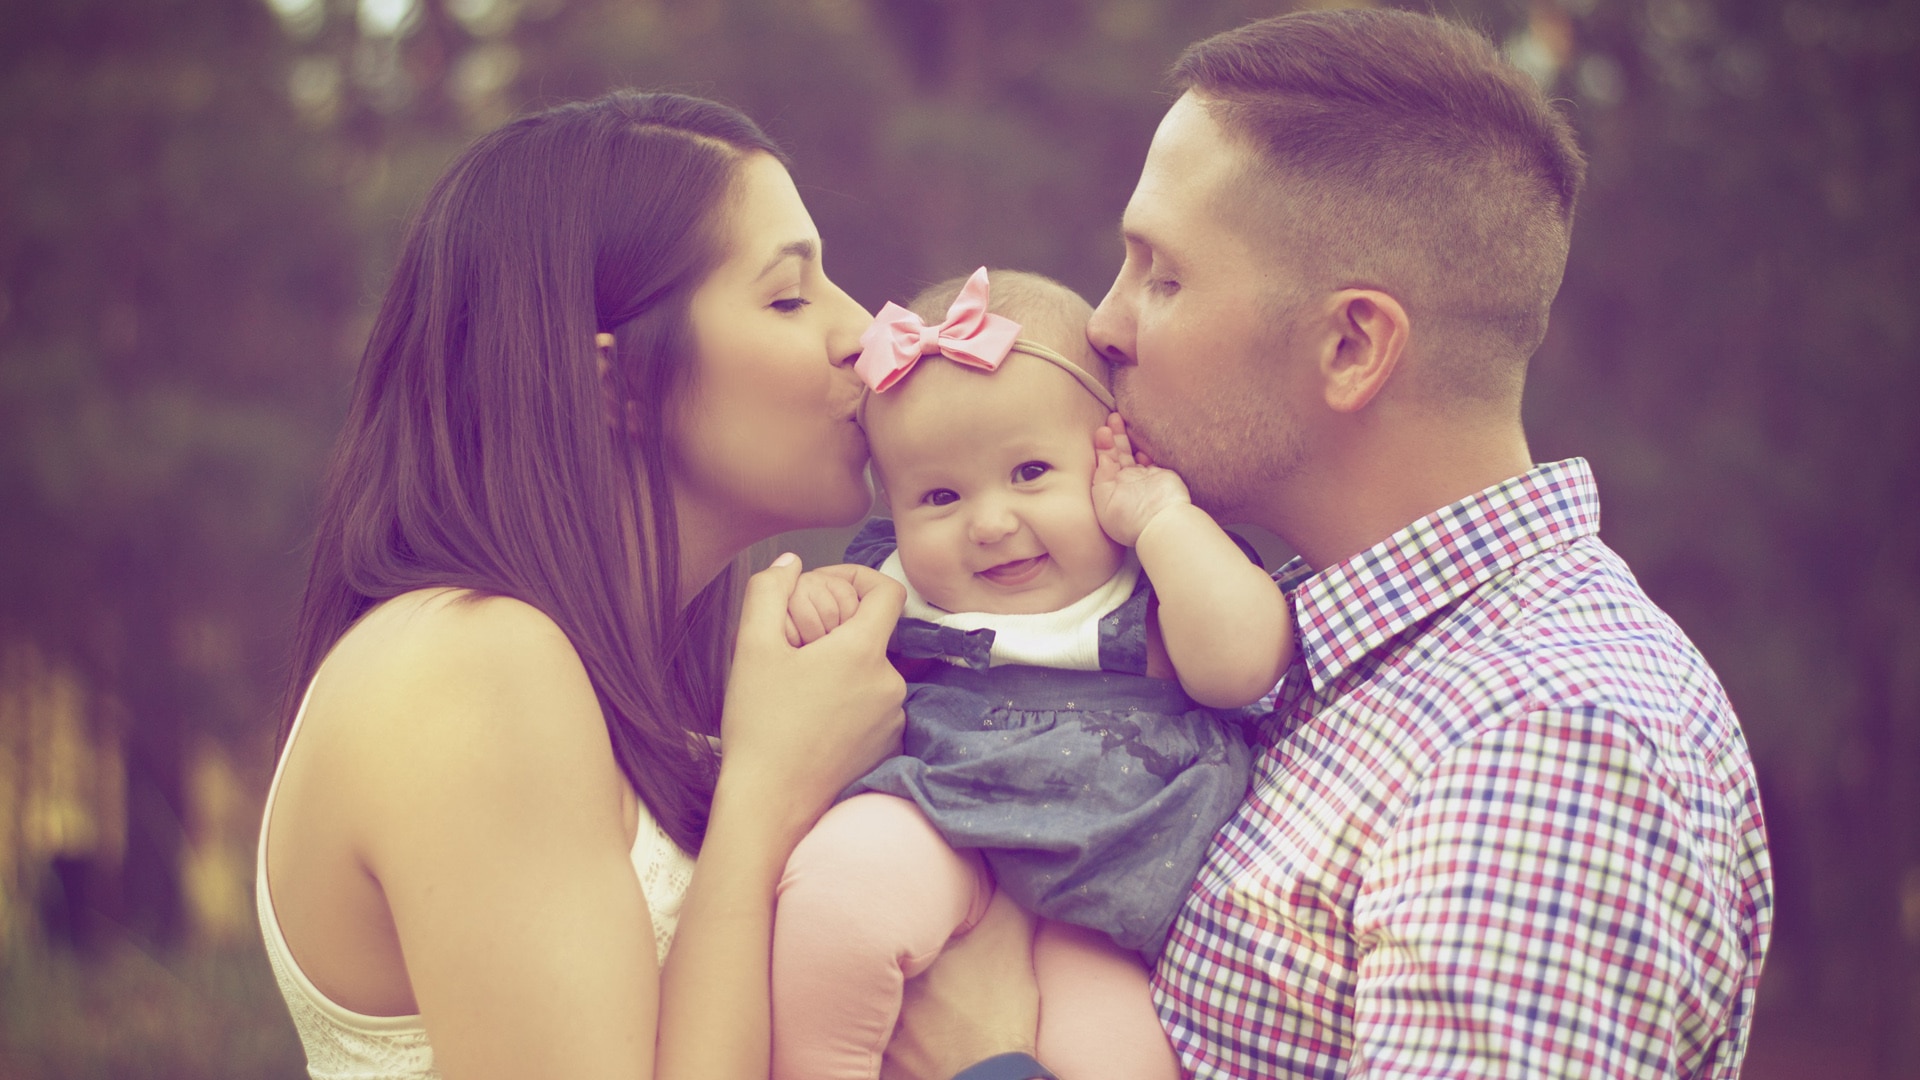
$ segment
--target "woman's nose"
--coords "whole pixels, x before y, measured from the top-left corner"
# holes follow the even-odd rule
[[[833,318],[828,341],[830,359],[835,366],[850,366],[858,358],[861,348],[860,339],[872,321],[872,316],[856,300],[829,281],[826,294],[822,298],[822,303],[831,305]]]

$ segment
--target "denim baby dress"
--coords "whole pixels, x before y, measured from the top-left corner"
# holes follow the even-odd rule
[[[1153,963],[1217,830],[1238,808],[1248,785],[1251,756],[1235,710],[1209,710],[1191,700],[1176,681],[1147,677],[1146,621],[1152,589],[1143,574],[1130,595],[1098,619],[1098,671],[993,662],[991,629],[967,631],[903,617],[888,648],[898,656],[943,660],[908,690],[903,751],[851,785],[842,797],[872,790],[912,800],[954,848],[979,848],[999,887],[1034,914],[1096,929]],[[882,569],[895,548],[892,521],[873,518],[848,547],[847,560]]]

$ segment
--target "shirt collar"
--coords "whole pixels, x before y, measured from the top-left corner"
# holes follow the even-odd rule
[[[1317,692],[1335,680],[1367,653],[1501,572],[1543,550],[1598,533],[1598,494],[1586,460],[1576,458],[1540,466],[1422,518],[1371,548],[1317,573],[1297,557],[1275,573],[1276,580],[1292,596],[1304,664]]]

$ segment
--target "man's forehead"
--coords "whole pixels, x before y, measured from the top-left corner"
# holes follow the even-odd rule
[[[1196,218],[1216,216],[1220,200],[1234,180],[1244,174],[1250,162],[1247,148],[1231,138],[1200,99],[1190,91],[1175,102],[1161,122],[1150,145],[1140,178],[1121,220],[1124,238],[1150,244],[1168,242],[1168,230],[1188,230],[1200,223]]]

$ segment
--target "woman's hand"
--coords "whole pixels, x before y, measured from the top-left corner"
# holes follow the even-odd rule
[[[784,635],[790,600],[802,567],[790,553],[748,581],[721,723],[724,753],[708,827],[662,980],[656,1078],[766,1077],[769,1060],[768,964],[776,881],[795,845],[844,786],[898,749],[905,683],[885,657],[885,646],[904,603],[904,587],[872,570],[850,575],[857,607],[832,633],[796,649]]]
[[[856,585],[863,575],[876,573],[867,567],[850,564],[841,564],[806,571],[800,575],[789,601],[785,634],[789,645],[799,648],[829,634],[858,609],[860,593]]]
[[[786,636],[789,608],[802,569],[798,558],[788,554],[751,579],[747,586],[722,720],[722,783],[732,791],[757,791],[788,817],[795,841],[846,785],[898,749],[905,684],[885,656],[885,647],[905,602],[903,586],[868,567],[835,567],[835,580],[846,585],[851,610],[832,632],[796,649]]]

